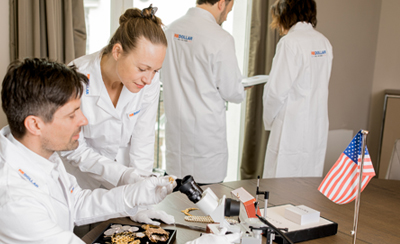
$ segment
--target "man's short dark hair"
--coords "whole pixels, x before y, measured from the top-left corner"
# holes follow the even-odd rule
[[[317,14],[316,8],[316,4],[315,0],[277,0],[271,7],[271,11],[273,22],[272,20],[271,27],[274,28],[288,30],[294,25],[298,22],[302,22],[311,23],[313,27],[316,27],[317,23],[316,13]]]
[[[53,121],[53,116],[57,109],[65,104],[72,99],[81,97],[84,90],[84,84],[88,84],[88,78],[84,75],[78,72],[75,67],[69,67],[63,64],[49,61],[45,59],[32,58],[34,59],[26,59],[22,61],[15,61],[10,64],[2,84],[1,98],[3,111],[5,112],[13,136],[17,138],[22,138],[26,132],[24,121],[29,115],[37,116],[43,119],[45,123]]]
[[[198,5],[207,4],[213,5],[221,0],[197,0],[196,2]],[[232,0],[225,0],[226,3],[228,3]]]

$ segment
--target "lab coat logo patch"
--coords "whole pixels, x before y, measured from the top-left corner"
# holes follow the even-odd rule
[[[321,50],[323,51],[311,51],[311,56],[314,57],[321,57],[326,56],[326,50]]]
[[[89,88],[90,74],[87,74],[88,82],[87,86],[86,84],[85,94],[88,95],[89,93]]]
[[[131,113],[128,114],[128,117],[132,117],[139,113],[140,111],[139,109],[138,111]]]
[[[174,34],[174,39],[178,41],[188,42],[192,42],[193,38],[192,36],[183,35],[179,34]]]
[[[39,187],[37,183],[33,181],[34,180],[23,171],[20,169],[18,170],[22,176],[26,178],[29,182],[31,182],[34,186]]]

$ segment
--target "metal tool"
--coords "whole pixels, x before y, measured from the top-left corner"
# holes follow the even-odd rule
[[[177,223],[174,224],[176,227],[185,228],[198,231],[202,232],[206,232],[206,228],[204,227],[196,226],[188,225]]]

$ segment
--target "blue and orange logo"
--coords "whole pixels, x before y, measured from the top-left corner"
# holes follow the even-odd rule
[[[323,51],[311,51],[311,56],[314,57],[319,57],[326,56],[327,53],[326,50],[321,50]]]
[[[36,185],[38,184],[34,182],[25,172],[20,169],[18,171],[30,182],[35,186],[38,187],[40,186]]]
[[[87,76],[88,80],[89,80],[87,85],[86,86],[85,94],[88,95],[89,93],[89,88],[90,74],[87,74]]]
[[[128,114],[129,117],[132,117],[140,112],[140,110],[137,111],[133,113]]]
[[[175,32],[174,37],[175,39],[179,41],[190,42],[194,39],[192,38],[194,37],[185,35],[180,34],[176,34]]]

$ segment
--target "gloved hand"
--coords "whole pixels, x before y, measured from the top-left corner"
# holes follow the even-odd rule
[[[169,176],[162,177],[149,177],[142,180],[134,184],[124,185],[124,198],[126,205],[130,208],[142,205],[151,205],[156,204],[160,202],[170,193],[169,189],[172,188],[173,183],[169,182]]]
[[[118,185],[119,186],[130,184],[133,184],[142,180],[151,174],[150,172],[144,172],[146,171],[130,168],[128,168],[123,174],[120,179]]]
[[[192,241],[186,242],[186,244],[208,244],[212,243],[225,244],[232,244],[234,241],[239,240],[240,236],[240,233],[236,233],[232,234],[223,235],[209,234],[204,234],[200,237]]]
[[[132,221],[139,223],[149,224],[154,225],[160,225],[160,222],[154,221],[151,219],[158,219],[162,221],[167,224],[171,224],[175,223],[175,221],[174,216],[170,215],[165,212],[161,210],[147,209],[139,209],[139,210],[136,214],[136,215],[130,217]]]
[[[123,174],[120,179],[118,186],[126,185],[129,184],[133,184],[138,182],[144,179],[150,177],[154,177],[149,172],[138,169],[128,168]],[[174,181],[172,184],[167,186],[167,190],[168,194],[172,193],[173,189],[175,188],[177,184],[175,181],[176,178],[177,180],[177,177],[172,175],[168,175],[174,179]]]

